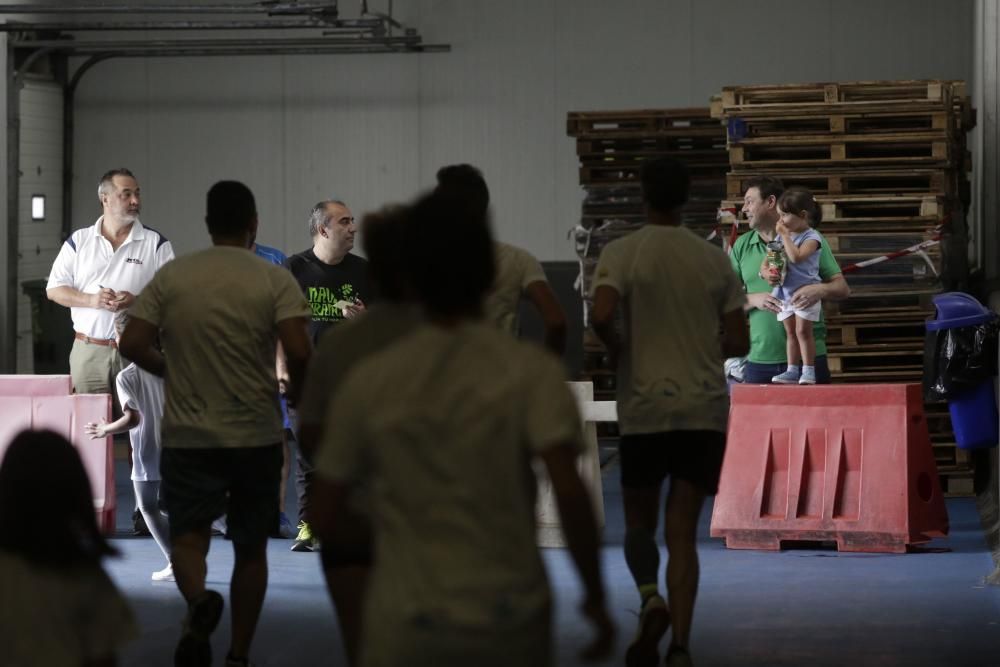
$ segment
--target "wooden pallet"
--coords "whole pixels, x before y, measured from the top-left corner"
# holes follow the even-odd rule
[[[922,133],[918,134],[894,134],[846,135],[833,138],[822,135],[790,135],[744,139],[730,146],[730,161],[734,169],[769,169],[814,166],[825,168],[836,168],[842,166],[888,166],[931,165],[945,167],[953,165],[957,154],[950,139],[941,133]]]
[[[826,235],[833,231],[912,232],[922,233],[945,220],[949,211],[958,206],[956,202],[949,205],[943,197],[915,194],[910,195],[820,195],[815,197],[822,211],[821,231]],[[726,199],[720,202],[719,208],[730,208],[741,211],[743,203],[742,199]]]
[[[768,175],[781,179],[786,187],[801,186],[810,189],[814,195],[928,195],[947,198],[962,195],[958,177],[954,170],[926,167],[910,168],[858,169],[833,168],[829,169],[777,169],[769,171]],[[760,175],[759,171],[735,169],[726,176],[726,199],[737,199],[743,197],[747,181]]]
[[[937,108],[922,109],[895,109],[888,111],[875,110],[831,113],[807,114],[791,112],[763,115],[729,116],[726,126],[729,141],[736,143],[747,139],[794,135],[872,135],[934,132],[949,137],[956,137],[962,131],[961,120],[954,111]]]
[[[968,468],[971,464],[971,458],[969,454],[969,450],[959,448],[956,443],[952,441],[944,442],[935,442],[932,437],[932,446],[936,461],[939,467],[963,467]]]
[[[630,207],[636,207],[641,211],[643,204],[640,184],[637,178],[629,181],[609,181],[605,183],[583,183],[586,195],[583,204],[583,212],[587,214],[612,213],[623,210],[636,210]],[[718,201],[724,197],[725,183],[723,174],[701,178],[694,178],[690,184],[688,206],[698,205],[710,206],[717,209]]]
[[[607,111],[603,112],[569,112],[567,116],[567,134],[572,137],[598,136],[603,137],[633,137],[659,134],[691,136],[713,136],[721,131],[719,122],[711,117],[709,108],[702,108]]]
[[[827,322],[827,348],[839,350],[870,347],[874,345],[903,345],[916,346],[923,350],[925,329],[925,320],[910,320],[899,322],[888,323],[882,322],[866,322],[847,324]]]
[[[733,87],[729,89],[735,95],[741,95],[746,104],[737,104],[734,96],[722,94],[713,97],[709,105],[712,117],[723,119],[731,117],[756,117],[818,114],[823,115],[843,114],[847,112],[877,114],[892,111],[903,113],[922,111],[938,112],[948,109],[961,132],[968,132],[976,126],[977,115],[963,81],[940,82],[950,88],[951,107],[947,109],[946,95],[937,96],[933,88],[922,89],[923,82],[916,82],[916,86],[909,86],[908,82],[882,82],[896,85],[893,94],[914,95],[910,102],[874,98],[866,99],[850,94],[852,84],[832,84],[839,87],[838,93],[845,90],[853,99],[841,99],[823,84],[806,84],[806,88],[814,88],[787,97],[782,102],[781,95],[788,91],[775,91],[776,86],[742,87],[742,94]],[[824,87],[822,97],[815,89],[818,85]],[[873,82],[872,92],[877,92],[878,82]],[[750,88],[763,89],[755,91]]]
[[[581,166],[599,169],[612,167],[616,167],[640,170],[644,162],[663,157],[670,157],[681,160],[692,174],[713,175],[721,185],[722,177],[728,169],[730,164],[728,153],[724,150],[711,148],[655,152],[651,151],[647,152],[593,153],[579,156]]]
[[[842,109],[859,106],[876,104],[889,108],[893,107],[908,108],[921,104],[942,104],[946,110],[953,108],[955,97],[962,98],[966,95],[964,82],[937,80],[912,80],[906,81],[833,82],[796,84],[741,86],[723,87],[718,104],[711,107],[714,115],[721,116],[780,108],[783,112],[794,108],[802,110],[811,109],[819,111],[833,107]]]
[[[870,325],[891,327],[914,322],[923,322],[935,316],[935,308],[929,304],[912,308],[900,307],[889,310],[884,309],[860,310],[851,310],[841,313],[839,307],[834,307],[836,302],[824,302],[824,318],[828,326]]]
[[[639,184],[643,159],[605,164],[580,165],[579,172],[580,183],[585,186],[594,185],[598,186],[617,185],[624,183],[630,183]],[[687,167],[691,177],[692,185],[719,193],[724,191],[724,182],[726,167],[725,161],[713,161],[708,164],[687,163]]]
[[[830,229],[823,225],[822,234],[829,247],[841,263],[848,261],[854,262],[905,249],[932,238],[932,235],[923,230],[909,231],[888,231],[884,232],[838,228]],[[940,246],[934,246],[923,250],[931,259],[938,259],[940,255]],[[890,262],[900,262],[908,260],[919,259],[917,255],[913,254],[896,258]]]
[[[684,159],[686,153],[690,151],[718,151],[728,160],[726,138],[722,131],[715,136],[704,137],[687,135],[677,136],[647,135],[627,138],[615,137],[608,138],[600,137],[590,137],[577,140],[577,155],[584,159],[599,156],[626,154],[649,155],[673,155],[681,152],[680,158]]]
[[[966,497],[974,495],[973,475],[973,471],[966,466],[938,466],[938,472],[942,490],[945,496],[952,497]]]
[[[864,319],[871,321],[878,321],[888,315],[904,315],[909,316],[915,313],[933,311],[931,298],[940,292],[940,288],[935,286],[907,288],[881,288],[871,287],[863,289],[852,289],[851,295],[847,300],[838,302],[832,301],[823,303],[826,316],[849,317],[855,322]]]

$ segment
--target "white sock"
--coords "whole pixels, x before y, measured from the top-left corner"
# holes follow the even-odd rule
[[[800,365],[788,364],[787,371],[788,372],[796,374],[800,374],[801,370]]]
[[[815,365],[803,365],[802,370],[803,374],[815,376]]]

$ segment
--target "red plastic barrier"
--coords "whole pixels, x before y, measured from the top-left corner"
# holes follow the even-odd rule
[[[25,429],[49,429],[64,435],[79,452],[91,484],[95,510],[100,528],[106,534],[114,534],[116,503],[113,450],[113,441],[111,437],[92,441],[83,431],[83,425],[89,421],[97,422],[101,418],[111,421],[111,394],[78,394],[55,396],[39,395],[17,396],[0,396],[0,461],[15,434]]]
[[[947,535],[949,525],[926,423],[919,385],[886,384],[882,385],[834,385],[818,386],[740,385],[733,388],[727,448],[711,523],[711,537],[725,537],[727,548],[779,550],[782,541],[836,541],[839,551],[904,552],[908,546]]]

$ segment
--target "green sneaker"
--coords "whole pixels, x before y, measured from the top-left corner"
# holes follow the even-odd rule
[[[311,552],[319,550],[319,543],[312,533],[311,528],[308,523],[304,521],[300,521],[298,525],[298,533],[291,547],[291,551],[300,552]]]

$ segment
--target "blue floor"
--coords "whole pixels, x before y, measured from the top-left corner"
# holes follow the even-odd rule
[[[701,581],[691,652],[697,667],[734,666],[766,667],[803,666],[1000,667],[1000,588],[984,586],[983,577],[993,571],[972,498],[948,500],[952,536],[931,543],[925,552],[900,555],[840,554],[834,549],[793,549],[780,552],[728,551],[720,541],[708,537],[711,505],[705,507],[700,528]],[[251,656],[259,667],[344,664],[332,609],[321,579],[318,555],[289,552],[289,540],[270,541],[270,587]],[[142,638],[126,648],[119,664],[141,666],[169,665],[185,607],[173,583],[151,583],[149,574],[164,565],[152,539],[125,537],[133,504],[126,469],[118,466],[119,536],[114,542],[124,556],[106,563],[113,577],[131,601],[142,628]],[[603,665],[620,665],[636,621],[637,597],[621,552],[623,529],[615,463],[605,468],[605,499],[607,518],[603,556],[611,612],[619,627],[619,651]],[[576,653],[586,640],[588,629],[576,612],[580,592],[566,552],[558,549],[544,552],[557,602],[556,619],[557,665],[577,665]],[[230,544],[216,537],[209,559],[209,584],[226,594],[232,559]],[[225,654],[229,629],[225,616],[212,642],[217,657]]]

